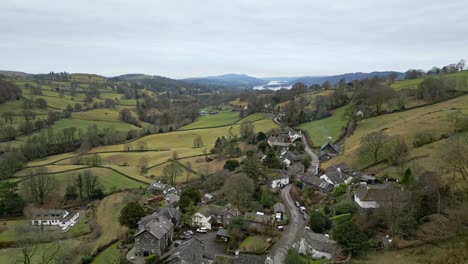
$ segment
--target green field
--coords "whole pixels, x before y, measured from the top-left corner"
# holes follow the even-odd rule
[[[332,116],[324,119],[309,122],[301,124],[299,128],[306,131],[312,141],[313,146],[319,146],[326,142],[327,137],[331,136],[334,141],[338,139],[347,123],[343,118],[343,116],[346,106],[345,106],[332,111]]]
[[[94,259],[92,263],[95,264],[101,264],[118,263],[120,255],[120,251],[118,250],[118,246],[121,242],[116,242],[102,252]]]
[[[73,113],[73,118],[77,119],[81,119],[99,121],[111,121],[120,122],[119,118],[119,114],[118,110],[114,109],[105,108],[103,109],[95,109],[87,111],[77,112]]]
[[[456,73],[444,75],[440,75],[428,77],[426,77],[410,80],[405,80],[397,81],[389,85],[393,88],[398,91],[403,90],[407,90],[416,89],[418,86],[424,79],[429,78],[434,78],[447,77],[455,79],[456,78],[464,78],[465,84],[467,84],[468,78],[468,71],[464,71]],[[466,87],[465,85],[465,91],[466,89],[467,85]]]
[[[224,126],[233,124],[237,121],[240,120],[239,112],[227,111],[223,112],[219,112],[219,114],[203,116],[199,117],[196,121],[188,125],[181,128],[180,130],[184,130],[202,128],[215,127],[220,126]]]

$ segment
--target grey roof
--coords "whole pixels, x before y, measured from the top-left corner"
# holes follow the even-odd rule
[[[348,173],[350,173],[350,169],[348,165],[345,163],[341,163],[339,164],[334,166],[328,167],[325,171],[324,175],[325,175],[332,181],[334,185],[337,185],[344,182],[344,181],[350,177],[353,177]]]
[[[221,228],[217,231],[217,236],[229,237],[229,233],[227,229]]]
[[[338,145],[336,145],[329,141],[328,141],[322,145],[320,149],[322,151],[324,151],[327,147],[328,146],[334,151],[337,153],[341,152],[340,151],[340,149]]]
[[[325,235],[312,232],[311,230],[306,230],[304,233],[304,238],[306,243],[311,247],[316,250],[321,252],[325,252],[333,254],[337,252],[338,248],[336,241],[333,240],[326,237]]]
[[[317,177],[312,176],[308,176],[302,175],[300,178],[301,181],[307,184],[311,185],[324,191],[325,192],[330,192],[333,190],[333,186],[324,180]]]
[[[174,193],[168,193],[170,194],[166,195],[166,199],[165,197],[167,203],[169,204],[167,205],[173,205],[179,201],[180,200],[180,196]]]
[[[205,264],[209,263],[208,260],[203,257],[205,253],[205,246],[202,242],[195,238],[190,239],[183,242],[177,247],[173,248],[168,252],[162,256],[163,263],[174,264],[195,264],[193,263],[201,264]]]
[[[279,203],[274,204],[274,212],[277,213],[284,213],[286,212],[285,205],[283,203],[277,202]]]
[[[294,176],[300,173],[303,173],[305,169],[305,166],[301,163],[297,162],[288,167],[287,172],[288,175]]]
[[[157,218],[156,220],[151,221],[144,226],[142,226],[134,236],[136,237],[145,232],[148,232],[156,238],[161,239],[165,234],[169,233],[173,226],[174,226],[172,222],[162,217],[161,218]]]
[[[274,222],[275,218],[270,215],[263,215],[252,212],[246,212],[244,215],[244,220],[252,222],[267,225],[272,225]]]
[[[239,254],[239,255],[235,257],[234,264],[265,264],[266,257],[264,256],[259,256],[243,254]]]
[[[182,214],[177,208],[174,208],[170,207],[168,208],[163,208],[158,211],[144,217],[139,220],[138,225],[140,226],[144,226],[148,224],[149,222],[154,221],[160,218],[170,221],[174,218],[177,219],[181,218]]]
[[[374,185],[370,185],[364,186],[358,189],[354,194],[362,201],[373,201],[381,203],[384,202],[405,202],[409,198],[409,194],[403,191],[397,184],[388,183],[386,184]]]
[[[62,219],[65,214],[68,211],[61,209],[37,209],[33,211],[32,215],[32,219],[35,220],[55,220]]]

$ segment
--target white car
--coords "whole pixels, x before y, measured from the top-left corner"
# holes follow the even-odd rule
[[[207,233],[208,231],[209,230],[205,227],[201,227],[197,229],[196,232],[201,233]]]

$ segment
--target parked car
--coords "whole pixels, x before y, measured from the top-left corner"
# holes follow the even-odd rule
[[[173,242],[174,246],[174,247],[178,247],[182,242],[181,240],[176,240]]]
[[[281,225],[277,227],[277,230],[280,231],[284,231],[284,226],[281,226]]]
[[[209,230],[205,227],[201,227],[197,229],[196,232],[201,233],[207,233],[208,231]]]
[[[191,230],[187,230],[183,233],[185,234],[186,233],[192,235],[195,233]]]
[[[301,206],[299,202],[298,201],[294,201],[295,205],[295,206],[299,208]]]
[[[299,209],[302,214],[306,214],[307,213],[307,209],[303,206],[299,206],[301,207]]]

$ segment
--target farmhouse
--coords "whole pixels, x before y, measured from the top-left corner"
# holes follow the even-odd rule
[[[202,227],[206,228],[210,230],[212,228],[211,225],[211,213],[208,211],[202,210],[197,211],[192,217],[192,221],[191,226],[194,227]]]
[[[144,218],[138,223],[139,229],[134,235],[135,241],[135,254],[138,256],[147,256],[151,254],[155,254],[157,256],[161,256],[166,249],[170,246],[173,240],[174,230],[174,224],[163,216],[146,218]]]
[[[374,185],[370,185],[364,186],[354,192],[354,200],[358,206],[364,209],[369,209],[378,208],[382,206],[399,207],[404,206],[407,202],[409,198],[409,194],[403,191],[399,185],[394,183],[385,183],[387,184]]]
[[[167,220],[173,223],[174,226],[180,226],[182,223],[182,213],[179,209],[175,208],[169,208],[163,208],[158,211],[144,217],[140,219],[138,223],[139,229],[143,228],[149,223],[152,221],[155,221],[162,218],[163,219]]]
[[[280,171],[280,172],[269,173],[265,179],[266,184],[267,184],[272,188],[281,188],[290,183],[289,179],[289,175],[284,171]]]
[[[308,176],[304,174],[302,174],[299,178],[305,185],[310,187],[315,190],[325,193],[330,193],[333,189],[333,185],[332,185],[325,180],[317,177],[312,176]]]
[[[328,137],[326,143],[322,145],[320,149],[320,153],[319,157],[320,161],[325,161],[330,159],[338,155],[340,151],[340,149],[338,145],[333,144],[333,141],[331,137]]]
[[[331,259],[338,255],[340,251],[337,245],[336,241],[330,239],[326,233],[325,235],[321,234],[315,233],[309,230],[305,230],[303,238],[301,238],[299,246],[299,253],[310,256],[316,259],[326,258],[327,259]]]
[[[39,209],[33,211],[32,216],[32,225],[45,225],[58,226],[64,228],[68,227],[71,223],[77,220],[79,216],[79,212],[71,213],[65,210],[59,209],[53,209],[47,210]]]
[[[164,194],[165,195],[172,193],[173,193],[177,194],[179,191],[178,189],[170,185],[164,183],[158,182],[154,182],[149,185],[148,190],[153,190],[158,191]]]
[[[324,174],[320,176],[320,179],[322,179],[326,181],[330,184],[334,186],[338,185],[342,183],[349,184],[353,178],[349,166],[345,163],[340,163],[340,164],[333,166],[330,167],[326,169]]]
[[[192,216],[192,226],[197,227],[204,227],[208,229],[212,229],[212,225],[221,226],[227,226],[233,218],[241,216],[241,212],[229,204],[223,207],[215,205],[207,205],[200,208],[197,213]]]

